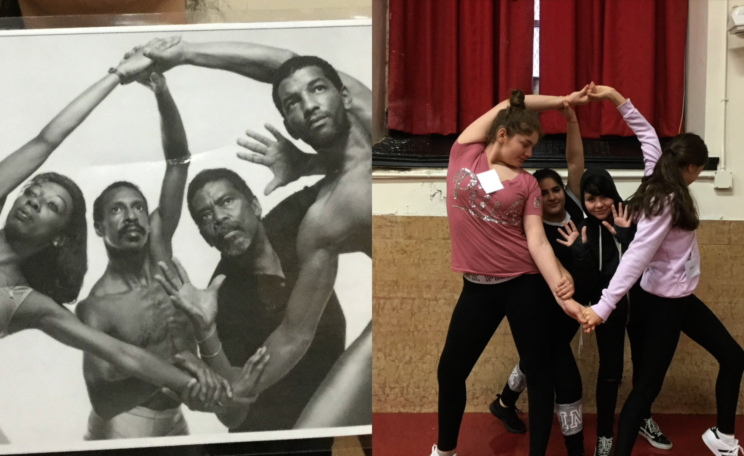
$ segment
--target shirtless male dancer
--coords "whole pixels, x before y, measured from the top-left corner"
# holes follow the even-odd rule
[[[332,293],[337,274],[339,254],[361,252],[371,256],[371,90],[350,76],[337,72],[329,65],[316,57],[298,56],[290,51],[247,43],[188,43],[177,37],[162,41],[168,45],[145,46],[143,50],[160,71],[186,64],[230,71],[272,85],[274,102],[283,117],[286,130],[292,137],[308,143],[318,154],[304,154],[271,126],[266,127],[275,136],[276,142],[254,132],[247,132],[257,143],[240,140],[240,144],[257,154],[239,154],[243,159],[270,167],[275,177],[266,189],[266,194],[305,175],[323,174],[318,195],[301,223],[297,241],[300,273],[289,299],[284,320],[268,338],[265,345],[271,358],[259,381],[258,391],[263,391],[283,377],[302,359],[313,339],[319,320]],[[327,427],[371,424],[371,321],[359,338],[347,349],[318,390],[295,427]],[[219,340],[215,337],[206,342],[219,349]]]
[[[153,278],[159,261],[169,261],[172,256],[171,240],[179,221],[190,156],[185,133],[180,116],[162,75],[152,73],[143,83],[152,89],[155,94],[162,121],[164,150],[167,162],[158,208],[148,215],[147,201],[139,189],[130,182],[116,182],[107,187],[94,203],[93,213],[95,233],[103,239],[109,259],[106,271],[93,287],[89,296],[77,306],[76,313],[83,322],[118,339],[147,350],[166,360],[185,356],[192,362],[202,363],[194,355],[197,346],[191,324],[183,313],[174,308],[168,296]],[[181,413],[179,402],[163,394],[158,387],[134,378],[122,376],[108,363],[90,354],[84,354],[84,375],[93,409],[90,415],[86,440],[183,435],[188,434],[188,427]],[[207,391],[199,398],[209,400]]]

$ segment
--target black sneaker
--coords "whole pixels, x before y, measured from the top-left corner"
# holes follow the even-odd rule
[[[658,425],[654,422],[652,418],[644,419],[644,420],[639,433],[642,436],[653,446],[659,449],[668,450],[672,448],[673,444],[661,431]]]
[[[489,408],[492,414],[503,422],[508,432],[520,434],[526,432],[526,426],[517,415],[521,413],[515,406],[511,407],[505,407],[501,406],[500,401],[501,395],[497,395],[496,400],[490,404]]]
[[[598,440],[597,445],[595,449],[595,456],[610,456],[613,444],[613,437],[599,437]]]

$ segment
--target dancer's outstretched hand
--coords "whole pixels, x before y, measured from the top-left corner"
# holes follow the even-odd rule
[[[557,242],[564,246],[569,247],[574,243],[579,236],[579,232],[573,221],[570,220],[568,223],[563,223],[565,230],[558,228],[558,233],[565,239],[557,239]],[[583,243],[586,243],[586,231],[584,228],[583,235]]]
[[[239,145],[251,151],[253,153],[241,152],[237,154],[240,159],[268,167],[274,175],[273,179],[264,190],[264,194],[268,195],[276,189],[293,182],[302,177],[308,166],[310,159],[313,155],[305,153],[295,146],[293,142],[284,137],[272,124],[265,124],[265,128],[270,132],[274,140],[252,130],[246,130],[247,138],[239,138],[237,141]]]
[[[627,204],[623,209],[623,205],[622,201],[619,205],[619,210],[612,205],[613,222],[614,226],[609,224],[607,221],[603,221],[602,223],[614,237],[618,234],[616,228],[629,228],[632,223],[631,217],[629,213]]]
[[[158,263],[164,275],[156,275],[155,278],[167,292],[176,307],[186,313],[194,326],[198,337],[202,338],[211,333],[215,323],[218,309],[218,291],[225,279],[225,275],[219,275],[213,279],[208,288],[203,290],[195,287],[190,281],[186,271],[177,259],[173,258],[173,262],[178,272],[173,271],[162,261]]]
[[[269,361],[270,355],[266,353],[266,347],[261,347],[245,364],[240,375],[235,379],[232,385],[233,391],[233,402],[238,404],[249,405],[257,400],[258,394],[255,390],[257,386],[266,365]]]

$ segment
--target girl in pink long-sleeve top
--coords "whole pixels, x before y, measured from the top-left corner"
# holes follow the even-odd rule
[[[597,100],[612,100],[641,142],[645,165],[645,176],[640,187],[630,201],[631,210],[637,220],[637,232],[609,285],[603,292],[600,301],[584,311],[587,332],[608,318],[617,303],[641,276],[641,290],[632,295],[631,322],[640,339],[633,353],[637,379],[620,415],[616,452],[617,456],[630,455],[641,423],[660,391],[682,331],[713,355],[720,365],[716,388],[718,419],[717,427],[706,430],[702,439],[715,455],[736,455],[741,448],[734,436],[736,412],[741,381],[744,370],[744,351],[710,309],[693,294],[699,282],[700,258],[696,237],[699,220],[694,200],[687,187],[697,179],[708,160],[707,146],[699,136],[690,133],[677,135],[663,151],[653,128],[631,103],[610,87],[598,86],[590,98]]]

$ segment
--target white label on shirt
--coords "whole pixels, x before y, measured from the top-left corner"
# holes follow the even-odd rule
[[[484,191],[488,194],[496,192],[504,188],[495,170],[490,170],[476,175]]]
[[[700,275],[701,271],[700,270],[700,258],[693,253],[690,257],[685,264],[686,278],[690,279],[694,278]]]

